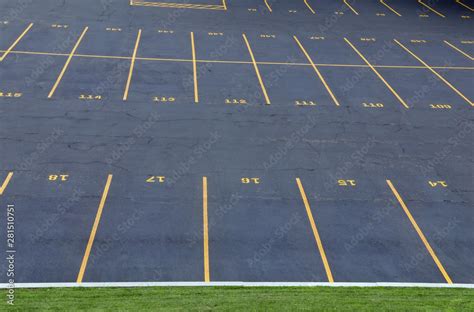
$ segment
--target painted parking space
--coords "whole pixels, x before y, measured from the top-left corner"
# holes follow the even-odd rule
[[[131,57],[133,52],[136,39],[136,32],[126,31],[119,27],[106,27],[101,29],[88,28],[87,32],[77,49],[76,52],[79,55],[104,56]],[[97,42],[101,42],[100,46]]]
[[[158,174],[138,177],[123,177],[115,175],[109,191],[107,201],[91,252],[87,269],[84,274],[84,281],[134,281],[138,280],[195,281],[203,281],[202,204],[201,194],[202,190],[201,181],[184,177],[177,180],[172,180]],[[110,266],[111,261],[121,264]]]
[[[227,33],[216,31],[212,31],[205,33],[194,33],[196,57],[199,60],[228,61],[248,61],[248,52],[241,34],[235,33]]]
[[[331,94],[333,91],[326,81],[322,82],[321,80],[312,68],[307,66],[298,66],[278,65],[274,66],[264,65],[260,65],[262,76],[271,99],[276,105],[282,104],[289,107],[298,107],[302,109],[316,109],[319,107],[338,107],[339,99],[333,100]],[[328,89],[325,87],[325,82]],[[294,82],[302,81],[298,83]]]
[[[158,105],[176,105],[176,103],[182,103],[192,101],[194,97],[193,84],[193,77],[192,62],[156,62],[143,60],[136,62],[134,70],[134,76],[133,83],[131,84],[128,98]]]
[[[86,58],[76,58],[67,67],[67,69],[61,77],[61,71],[52,85],[47,98],[60,98],[79,99],[85,101],[101,101],[106,98],[121,99],[123,94],[127,79],[127,75],[129,71],[130,61],[126,60]]]
[[[472,78],[472,74],[469,74],[469,72],[462,71],[454,73],[449,70],[447,70],[442,72],[443,77],[445,77],[447,81],[453,82],[451,83],[456,86],[460,93],[464,95],[467,99],[471,99],[474,97],[474,93],[472,89],[472,88],[469,87],[471,78]]]
[[[208,63],[204,64],[198,64],[197,69],[197,76],[199,87],[199,101],[205,103],[213,103],[230,106],[257,105],[261,105],[266,103],[265,96],[257,75],[252,64],[231,64]],[[191,83],[188,80],[188,85]]]
[[[450,188],[449,182],[440,177],[433,178],[417,177],[406,177],[417,181],[422,187],[415,191],[407,188],[403,183],[399,183],[399,189],[400,195],[403,195],[414,217],[432,245],[450,278],[465,283],[469,283],[473,281],[472,271],[470,262],[465,260],[472,258],[472,236],[469,230],[468,230],[472,221],[472,216],[462,197],[457,196]],[[421,259],[430,256],[418,254],[412,256],[408,266],[410,272],[417,268]]]
[[[430,41],[422,39],[412,39],[408,41],[401,42],[416,55],[431,66],[472,66],[472,60],[469,54],[458,47],[449,42],[449,40]]]
[[[79,268],[85,244],[99,200],[101,189],[100,179],[80,174],[72,174],[65,169],[48,172],[25,171],[21,173],[13,174],[0,200],[5,205],[9,204],[13,206],[17,229],[15,243],[17,247],[15,254],[19,268],[16,277],[19,282],[67,282],[73,280]],[[6,242],[6,232],[2,232],[1,236]],[[2,223],[5,227],[7,218],[2,218]],[[35,207],[35,209],[22,209],[22,207]],[[2,278],[6,277],[5,273]]]
[[[408,69],[401,71],[396,75],[392,72],[382,68],[380,71],[389,82],[397,89],[400,94],[403,94],[406,99],[407,104],[411,107],[423,109],[427,108],[435,110],[438,109],[444,109],[448,110],[453,108],[466,109],[470,107],[470,100],[457,88],[448,81],[449,85],[434,75],[430,76],[426,76],[426,74],[416,70]],[[417,83],[417,86],[409,85],[401,83],[404,78]],[[425,70],[429,73],[429,68]]]
[[[159,58],[170,59],[192,59],[192,51],[191,32],[177,32],[170,29],[160,29],[156,30],[150,29],[143,29],[140,38],[139,45],[137,51],[137,57]],[[135,38],[137,38],[138,32],[137,30],[135,33]],[[175,48],[179,46],[179,50]],[[134,38],[134,43],[137,43]]]
[[[1,62],[0,67],[6,72],[9,79],[3,80],[0,86],[3,100],[17,100],[23,97],[38,98],[44,98],[46,92],[52,85],[56,77],[56,73],[60,71],[67,57],[63,56],[59,56],[54,57],[46,55],[40,56],[21,54],[10,55]]]
[[[212,190],[209,203],[209,217],[210,257],[212,280],[219,281],[241,280],[246,281],[275,281],[282,280],[295,281],[299,280],[310,281],[328,281],[323,263],[311,231],[311,226],[307,219],[303,203],[298,194],[298,189],[295,181],[271,178],[267,176],[244,176],[240,178],[234,178],[230,184],[223,181],[229,181],[228,177],[222,176],[208,181],[214,181],[208,185]],[[272,218],[267,217],[272,214]]]

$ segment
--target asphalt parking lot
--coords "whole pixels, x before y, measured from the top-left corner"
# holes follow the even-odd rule
[[[3,254],[15,254],[17,283],[193,281],[307,282],[391,282],[474,283],[473,109],[474,1],[330,1],[212,0],[160,2],[128,1],[0,1],[0,206],[14,208],[14,215],[2,214],[0,240],[7,243],[7,226],[13,217],[15,242]],[[1,264],[0,282],[6,283],[8,262]]]

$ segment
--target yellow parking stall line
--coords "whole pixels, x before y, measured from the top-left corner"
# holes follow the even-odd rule
[[[445,40],[444,39],[444,43],[451,47],[452,48],[466,57],[471,60],[474,60],[474,58],[472,57],[467,53],[463,51],[457,47]]]
[[[33,27],[34,23],[30,23],[29,25],[20,35],[13,43],[4,53],[0,58],[0,62],[2,62],[6,57],[14,48],[27,33]]]
[[[399,101],[404,107],[408,109],[409,107],[406,103],[392,87],[384,78],[364,56],[347,38],[344,38],[345,41],[361,58],[372,70],[378,77],[386,86]]]
[[[9,172],[7,175],[7,176],[3,182],[0,188],[0,196],[3,195],[3,194],[7,187],[10,181],[13,176],[13,172]]]
[[[197,75],[197,67],[196,54],[195,45],[194,34],[195,33],[191,32],[191,42],[192,54],[193,70],[193,74],[194,94],[194,99],[195,103],[198,103],[199,101],[198,80]]]
[[[130,3],[131,6],[157,7],[169,8],[186,9],[196,9],[219,10],[227,10],[225,0],[223,0],[223,5],[204,4],[178,3],[170,2],[159,2],[139,1],[131,0]]]
[[[386,3],[385,4],[384,0],[380,0],[380,3],[386,7],[395,14],[400,17],[403,16],[398,12],[392,7]]]
[[[465,4],[460,0],[456,0],[456,4],[457,3],[469,10],[473,12],[474,12],[474,8],[472,8],[469,6]]]
[[[330,95],[333,101],[336,106],[340,106],[339,102],[333,93],[331,89],[327,83],[317,67],[306,50],[296,36],[293,36],[294,39],[307,59],[310,63],[312,67]]]
[[[128,78],[126,84],[123,97],[123,101],[125,101],[128,99],[128,95],[129,91],[135,63],[138,49],[141,37],[142,30],[140,29],[139,29],[136,40],[132,56],[131,61]]]
[[[70,54],[64,53],[45,52],[35,51],[25,51],[17,50],[13,50],[9,53],[12,54],[16,54],[33,55],[37,55],[56,56],[67,56]],[[6,52],[6,50],[0,50],[0,52]]]
[[[98,208],[94,223],[91,232],[86,248],[81,265],[77,278],[76,283],[82,283],[83,278],[87,265],[90,254],[95,238],[96,234],[100,221],[103,209],[105,205],[108,194],[112,180],[113,175],[109,173],[104,189]]]
[[[426,4],[421,0],[418,0],[418,4],[419,3],[430,10],[431,11],[443,18],[445,18],[445,16],[441,13],[437,11],[433,8]]]
[[[394,39],[395,42],[402,48],[416,59],[428,69],[442,81],[456,93],[463,99],[467,102],[472,106],[474,106],[474,105],[471,100],[470,100],[465,96],[456,88],[448,81],[437,72],[420,58],[411,51],[405,46],[398,41],[398,40]]]
[[[193,59],[169,58],[143,57],[136,56],[136,60],[151,61],[182,62],[193,62]],[[105,55],[83,54],[74,54],[74,57],[93,58],[114,59],[127,60],[131,60],[132,56],[111,56]],[[253,62],[249,61],[219,60],[196,59],[196,63],[212,63],[235,64],[253,64]],[[11,54],[39,55],[54,56],[67,56],[70,54],[62,53],[43,52],[25,51],[11,51]],[[310,66],[313,64],[307,63],[279,62],[259,61],[258,60],[257,65],[277,65],[300,66]],[[346,64],[324,63],[313,63],[319,67],[369,67],[368,65],[360,64]],[[418,69],[426,69],[426,66],[414,65],[373,65],[374,68],[395,68]],[[474,66],[430,66],[434,69],[470,70],[474,70]],[[5,51],[0,49],[0,53]]]
[[[263,93],[265,98],[266,104],[266,105],[270,105],[271,103],[269,98],[262,78],[257,64],[253,53],[247,38],[245,34],[242,34],[242,35],[247,47],[252,60],[253,65],[258,79]]]
[[[448,284],[452,284],[452,280],[444,268],[425,236],[412,215],[409,210],[402,198],[390,180],[386,180],[387,183],[391,190],[410,221],[412,225],[428,251],[436,265]]]
[[[113,56],[105,55],[83,54],[74,54],[74,58],[96,58],[107,59],[132,60],[132,56]],[[193,62],[193,59],[169,58],[143,57],[136,56],[136,60],[145,61],[181,62]],[[66,57],[70,54],[64,53],[43,52],[27,51],[16,51],[14,50],[9,53],[14,54],[37,55]],[[196,59],[196,63],[211,63],[234,64],[253,64],[252,61],[219,60],[218,60]],[[324,63],[314,63],[315,66],[320,67],[347,67],[358,68],[356,67],[364,68],[370,66],[363,64],[346,64]],[[374,68],[412,69],[426,69],[426,66],[416,65],[373,65]],[[299,66],[313,66],[309,63],[281,62],[258,61],[256,65],[276,65]],[[431,68],[436,69],[463,70],[474,70],[474,66],[431,66]],[[0,50],[0,53],[5,52],[5,50]]]
[[[308,0],[304,0],[304,2],[307,7],[312,13],[312,14],[316,14],[315,10],[314,10],[308,2]]]
[[[73,48],[70,53],[67,60],[60,73],[48,96],[48,98],[52,98],[67,69],[73,57],[83,38],[88,30],[88,27],[85,27],[78,40]]]
[[[216,10],[223,10],[223,7],[219,5],[208,5],[188,4],[184,4],[164,3],[153,3],[149,4],[143,4],[140,6],[151,7],[161,7],[166,8],[187,9],[197,9]]]
[[[204,268],[204,282],[210,282],[210,275],[209,254],[209,236],[208,231],[209,233],[208,222],[208,192],[207,177],[203,177],[202,181],[203,185],[203,236]]]
[[[271,11],[272,13],[272,9],[267,0],[264,0],[264,2],[270,13]]]
[[[348,0],[343,0],[344,3],[354,14],[359,15],[358,11],[353,8],[347,1]]]
[[[334,281],[333,276],[326,255],[319,233],[315,222],[312,213],[311,208],[309,203],[303,186],[301,182],[300,178],[296,178],[296,180],[306,211],[316,243],[323,263],[329,283],[333,283]]]

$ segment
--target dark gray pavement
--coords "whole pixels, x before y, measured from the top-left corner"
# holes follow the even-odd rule
[[[474,283],[473,82],[473,1],[424,1],[431,9],[414,1],[385,1],[394,11],[377,1],[341,1],[317,0],[302,1],[225,1],[210,0],[174,1],[173,8],[133,5],[128,0],[0,1],[0,106],[0,188],[0,205],[5,212],[8,204],[15,206],[15,282],[237,281],[392,282]],[[0,241],[7,251],[7,214],[1,216]],[[0,282],[6,282],[6,260],[0,264]],[[189,9],[178,8],[187,4],[195,5]]]

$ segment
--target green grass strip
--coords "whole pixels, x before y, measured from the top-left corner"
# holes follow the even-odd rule
[[[14,306],[7,306],[6,301],[6,293],[0,310],[5,311],[141,311],[279,311],[438,311],[474,311],[474,290],[470,289],[412,288],[373,288],[341,287],[335,288],[321,287],[186,287],[150,287],[146,288],[67,288],[45,289],[16,289]]]

